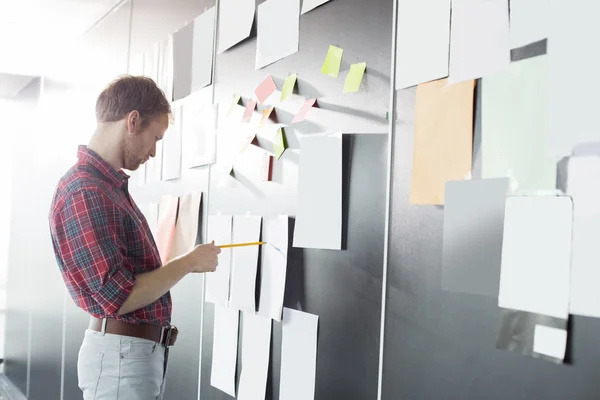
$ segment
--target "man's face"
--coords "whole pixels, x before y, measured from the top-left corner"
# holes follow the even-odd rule
[[[156,148],[157,142],[163,138],[169,126],[169,120],[168,115],[156,116],[144,125],[139,117],[134,115],[128,118],[128,133],[126,138],[123,164],[125,169],[132,171],[137,170],[141,164],[145,163],[150,157],[156,156]]]

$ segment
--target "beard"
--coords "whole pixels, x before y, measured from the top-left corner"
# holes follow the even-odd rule
[[[140,158],[137,154],[139,154],[137,147],[133,141],[134,140],[128,140],[125,144],[123,158],[123,164],[124,168],[130,171],[134,171],[138,169],[144,161],[144,158]]]

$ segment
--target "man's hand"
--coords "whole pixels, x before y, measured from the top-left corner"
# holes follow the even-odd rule
[[[221,249],[215,245],[213,240],[210,244],[198,245],[191,251],[184,256],[186,262],[189,266],[189,271],[193,273],[214,272],[218,264],[218,255],[221,251]]]

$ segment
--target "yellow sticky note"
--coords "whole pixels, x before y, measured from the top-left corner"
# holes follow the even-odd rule
[[[350,65],[350,70],[346,78],[345,84],[344,86],[343,93],[347,93],[358,92],[360,87],[366,66],[366,62],[354,64]]]
[[[273,150],[278,161],[280,158],[288,147],[287,140],[283,128],[280,128],[277,132],[275,139],[273,143]]]
[[[284,81],[283,87],[281,91],[281,95],[280,100],[281,102],[286,101],[293,92],[293,90],[295,86],[297,78],[297,74],[289,74]]]
[[[343,49],[335,46],[330,45],[328,51],[327,55],[321,70],[322,73],[333,77],[337,79],[339,72],[343,53]]]

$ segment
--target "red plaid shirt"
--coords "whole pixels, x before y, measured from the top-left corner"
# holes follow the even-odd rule
[[[169,292],[150,305],[122,316],[116,315],[133,288],[136,275],[154,270],[162,266],[158,250],[145,218],[128,193],[128,177],[123,171],[117,171],[91,150],[82,145],[78,152],[79,160],[60,181],[56,190],[50,213],[50,228],[55,253],[64,281],[76,305],[95,317],[102,318],[108,317],[132,323],[147,323],[163,326],[170,325],[172,304]]]

